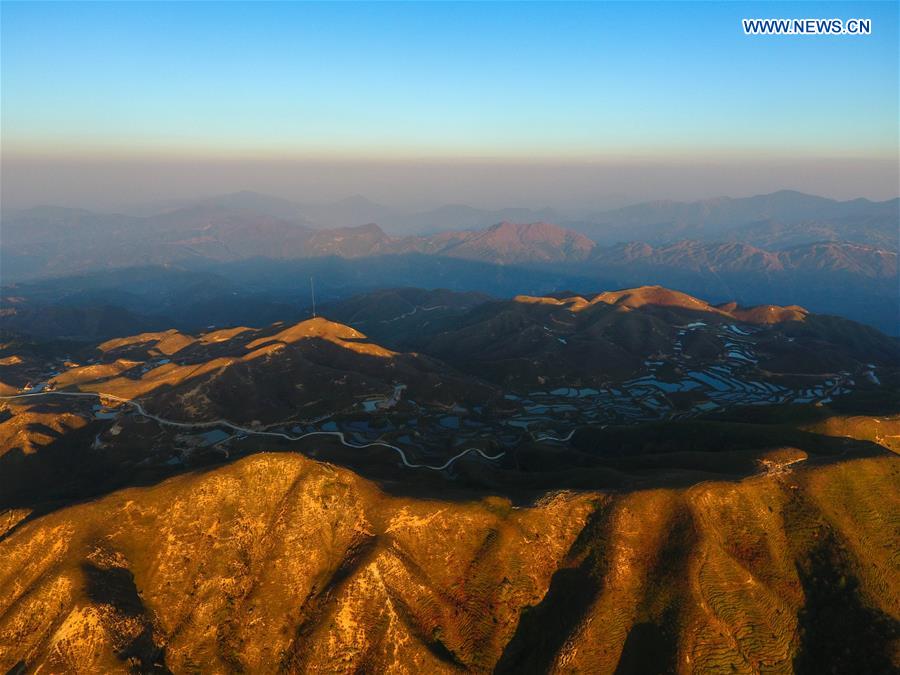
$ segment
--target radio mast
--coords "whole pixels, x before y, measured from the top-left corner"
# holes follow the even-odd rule
[[[310,286],[312,305],[312,318],[316,318],[317,314],[316,313],[316,304],[315,300],[314,283],[313,278],[314,277],[310,276]]]

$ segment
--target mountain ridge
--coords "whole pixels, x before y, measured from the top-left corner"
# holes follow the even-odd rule
[[[245,208],[266,197],[242,193],[188,205],[147,217],[94,215],[78,210],[38,209],[18,220],[4,216],[1,252],[4,282],[63,277],[92,270],[111,270],[153,265],[212,273],[211,285],[241,295],[251,286],[276,297],[268,301],[283,306],[297,283],[279,262],[302,261],[324,290],[330,287],[347,297],[349,285],[362,291],[376,272],[386,279],[379,285],[438,286],[455,276],[464,289],[497,294],[511,287],[545,293],[567,287],[589,288],[588,280],[602,280],[604,286],[635,286],[654,282],[724,301],[735,298],[752,303],[798,304],[867,321],[892,332],[900,331],[897,252],[900,221],[896,199],[878,203],[860,199],[844,202],[788,192],[743,199],[715,199],[706,204],[666,202],[631,208],[604,237],[585,238],[585,222],[536,220],[529,222],[496,221],[477,229],[454,229],[432,234],[397,236],[371,219],[334,229],[313,229],[309,220],[290,216],[281,200],[256,212]],[[223,299],[210,287],[199,292],[210,315],[224,314]],[[458,260],[483,263],[476,277]],[[343,205],[351,209],[367,206],[365,199],[353,198]],[[661,212],[674,225],[656,229]],[[823,209],[833,209],[834,217],[817,220]],[[257,267],[251,278],[229,279]],[[333,258],[355,265],[325,264]]]
[[[706,672],[780,670],[889,672],[896,667],[898,584],[892,552],[900,536],[896,521],[900,342],[859,324],[789,306],[717,304],[657,284],[581,295],[569,292],[500,300],[442,290],[398,288],[319,307],[324,316],[254,328],[240,325],[188,334],[173,328],[118,337],[86,346],[5,341],[0,346],[0,480],[0,599],[0,669],[70,672],[180,672],[203,667],[230,672],[384,671],[510,673],[557,670],[667,672],[684,663]]]
[[[520,672],[524,664],[610,672],[631,662],[670,665],[688,661],[700,669],[729,670],[835,664],[890,670],[891,619],[898,590],[878,526],[894,503],[888,458],[853,460],[760,475],[737,482],[710,481],[692,488],[613,493],[559,492],[521,509],[496,496],[467,502],[391,497],[351,472],[292,455],[259,455],[219,469],[177,477],[149,488],[125,490],[14,526],[0,541],[3,558],[13,562],[0,573],[0,665],[119,672],[130,662],[143,670],[186,669],[196,662],[257,672],[413,668],[421,672]],[[829,645],[828,628],[807,614],[825,605],[853,617],[852,634],[842,655]]]

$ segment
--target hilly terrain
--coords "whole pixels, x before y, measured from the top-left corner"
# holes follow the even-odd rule
[[[319,306],[324,316],[257,327],[231,326],[190,333],[171,328],[95,340],[49,340],[7,333],[0,349],[0,557],[10,563],[0,568],[0,668],[8,672],[600,672],[891,672],[899,666],[898,509],[900,414],[900,342],[874,329],[796,306],[717,304],[657,285],[589,294],[521,295],[509,301],[447,290],[387,289]]]
[[[158,264],[196,265],[204,261],[221,262],[258,258],[291,259],[330,256],[353,258],[386,255],[422,254],[506,264],[586,260],[596,245],[582,234],[548,223],[498,223],[483,230],[456,230],[428,236],[392,237],[374,223],[314,230],[298,222],[247,211],[209,205],[186,208],[147,219],[110,215],[91,220],[90,213],[77,210],[39,208],[21,212],[4,222],[3,251],[8,280],[17,280],[95,270]],[[110,238],[117,242],[115,249],[107,246]]]
[[[227,672],[724,672],[891,672],[897,665],[898,570],[892,549],[900,537],[897,461],[884,456],[792,468],[784,451],[766,472],[738,481],[706,481],[690,487],[626,491],[555,491],[523,506],[497,496],[425,500],[391,495],[350,471],[289,454],[261,454],[209,472],[187,474],[147,488],[121,490],[98,500],[30,519],[22,512],[8,513],[0,553],[8,563],[0,574],[0,667],[13,672],[186,672],[199,668]]]
[[[324,301],[342,299],[365,291],[394,286],[439,287],[504,296],[554,293],[570,288],[664,285],[722,302],[796,304],[862,321],[892,334],[900,333],[898,262],[898,201],[874,202],[862,199],[843,202],[786,191],[745,199],[723,198],[692,203],[652,202],[596,214],[566,214],[549,210],[511,209],[488,211],[455,206],[405,216],[358,196],[330,204],[298,204],[284,199],[246,192],[180,203],[161,210],[120,215],[49,206],[3,212],[1,244],[3,311],[14,316],[7,328],[36,334],[40,328],[35,313],[61,314],[77,303],[96,315],[103,307],[139,314],[145,329],[176,327],[189,330],[238,322],[259,326],[294,312],[298,319],[309,304],[309,295],[297,290],[315,276]],[[143,294],[139,282],[157,269],[163,293]],[[97,339],[73,318],[62,335]],[[421,217],[422,228],[394,227],[390,223],[413,222]],[[95,286],[92,296],[74,292],[86,284]],[[241,316],[229,315],[229,300],[240,310]],[[28,301],[12,307],[11,298]]]
[[[781,8],[758,2],[498,1],[0,1],[0,675],[900,675],[900,0]]]
[[[447,204],[420,212],[388,207],[358,195],[331,202],[300,203],[279,197],[246,191],[199,199],[125,209],[130,216],[161,216],[180,209],[195,207],[252,211],[271,217],[289,220],[317,229],[358,226],[377,222],[393,235],[428,235],[453,230],[479,230],[501,222],[552,222],[577,231],[604,245],[639,239],[658,244],[685,238],[715,241],[744,239],[754,245],[776,249],[788,245],[821,241],[850,241],[897,249],[898,200],[873,201],[866,199],[837,200],[788,190],[741,198],[719,197],[689,202],[666,200],[649,201],[606,210],[583,208],[531,208],[517,207],[488,209],[462,204]]]
[[[365,320],[366,330],[387,344],[432,354],[471,372],[506,381],[550,386],[557,384],[593,386],[602,381],[637,375],[648,368],[648,362],[659,360],[671,374],[678,365],[718,361],[764,371],[765,377],[848,371],[865,372],[870,366],[893,368],[900,357],[898,341],[865,326],[839,318],[812,314],[803,307],[766,305],[746,308],[733,303],[715,305],[678,291],[656,286],[604,292],[596,295],[518,296],[510,301],[481,301],[451,321],[441,320],[425,311],[396,313],[382,292],[330,306],[331,313],[352,324],[358,319],[354,307],[365,306],[370,315],[380,311],[381,321]]]
[[[717,305],[663,287],[642,287],[587,296],[521,296],[502,302],[479,295],[405,288],[383,291],[324,306],[327,316],[258,328],[236,326],[189,333],[170,328],[95,342],[42,340],[9,334],[0,348],[0,385],[6,398],[1,426],[0,481],[14,503],[25,495],[80,494],[97,488],[97,475],[114,485],[137,473],[167,473],[255,451],[261,441],[302,449],[313,444],[330,458],[383,476],[399,465],[438,467],[458,473],[461,458],[488,467],[492,458],[507,462],[533,443],[576,442],[585,428],[683,421],[724,414],[737,407],[854,409],[847,401],[865,401],[862,409],[884,416],[896,401],[900,348],[897,339],[848,320],[813,314],[801,307]]]
[[[682,239],[710,241],[742,240],[755,245],[779,248],[800,243],[811,243],[819,241],[845,241],[883,247],[897,251],[898,241],[897,223],[900,216],[900,198],[875,203],[866,199],[840,201],[788,190],[745,198],[722,197],[692,202],[653,201],[589,215],[579,229],[599,243],[611,244],[632,240],[641,240],[656,244],[669,243]]]
[[[596,269],[615,279],[623,286],[642,284],[652,278],[655,283],[723,301],[735,299],[744,304],[769,303],[801,304],[822,313],[836,314],[872,325],[893,335],[900,334],[900,290],[896,251],[877,248],[870,245],[832,242],[797,245],[781,251],[769,251],[744,243],[705,243],[694,241],[681,241],[669,245],[627,244],[598,251],[593,262]],[[582,272],[578,267],[572,267],[571,272]]]

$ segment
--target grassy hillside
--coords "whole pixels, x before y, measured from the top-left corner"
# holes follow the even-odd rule
[[[132,488],[35,518],[8,512],[0,557],[0,668],[57,672],[190,671],[248,672],[648,672],[673,669],[682,672],[887,672],[897,667],[900,606],[900,466],[889,456],[815,465],[775,465],[745,480],[702,482],[687,488],[614,492],[555,492],[519,509],[498,496],[435,501],[391,496],[350,471],[289,454],[262,454],[207,472],[186,474],[149,488]]]

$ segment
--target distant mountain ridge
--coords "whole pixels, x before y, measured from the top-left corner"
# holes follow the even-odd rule
[[[376,224],[317,230],[272,217],[260,217],[239,213],[195,208],[178,211],[156,222],[161,228],[157,239],[151,240],[149,234],[141,232],[140,247],[120,244],[104,262],[109,266],[125,267],[138,263],[181,263],[204,259],[221,262],[256,257],[287,259],[335,256],[349,259],[416,254],[463,259],[501,265],[541,265],[564,264],[590,277],[599,269],[620,270],[624,274],[645,273],[650,278],[658,272],[712,275],[756,274],[768,275],[837,273],[867,279],[892,279],[898,275],[896,251],[850,242],[817,242],[797,245],[781,250],[767,250],[746,242],[712,242],[684,240],[658,245],[638,241],[603,248],[576,231],[548,223],[498,223],[482,230],[451,231],[428,236],[393,237]],[[50,262],[79,269],[95,260],[94,244],[90,240],[79,258],[78,242],[71,242]],[[129,235],[123,230],[117,231],[123,238]],[[641,279],[628,276],[631,283]],[[39,250],[46,250],[46,241]]]
[[[603,244],[646,239],[657,243],[687,236],[709,240],[719,237],[744,236],[751,244],[778,245],[771,231],[757,235],[753,231],[760,228],[785,229],[784,237],[801,237],[803,229],[817,231],[818,240],[845,240],[848,234],[866,236],[900,220],[900,198],[878,201],[861,198],[842,201],[789,190],[742,198],[720,197],[689,202],[669,200],[648,201],[610,210],[558,209],[547,207],[538,209],[522,208],[482,209],[463,204],[449,204],[423,211],[407,211],[379,204],[359,194],[332,202],[302,203],[279,197],[246,190],[217,196],[125,210],[119,218],[164,218],[188,208],[222,209],[254,213],[289,221],[316,229],[357,226],[376,222],[393,235],[428,235],[447,230],[481,229],[500,222],[552,222],[577,231]],[[3,220],[46,215],[51,211],[91,214],[86,210],[60,207],[37,207],[20,211],[5,211]],[[897,231],[887,229],[888,243],[897,248]],[[97,213],[94,218],[111,218],[117,214]],[[765,235],[769,241],[758,240]]]
[[[781,251],[769,251],[744,243],[709,243],[686,240],[667,245],[655,246],[644,243],[622,244],[598,251],[595,258],[603,264],[608,266],[643,264],[681,269],[734,272],[739,271],[779,272],[790,270],[846,272],[868,277],[892,277],[897,275],[897,253],[851,243],[826,242],[797,246]]]
[[[861,198],[845,201],[840,201],[787,190],[746,198],[732,198],[724,197],[692,202],[664,201],[649,202],[591,215],[582,231],[599,243],[611,243],[628,240],[669,241],[685,238],[701,238],[705,240],[728,240],[733,229],[758,223],[768,223],[784,227],[833,225],[849,219],[868,217],[874,219],[873,226],[880,231],[894,223],[894,242],[896,246],[896,224],[900,219],[900,198],[877,202]],[[839,239],[844,238],[837,232]]]
[[[711,251],[719,259],[726,250],[731,257],[756,258],[756,263],[783,268],[806,256],[803,245],[819,253],[856,258],[854,265],[870,266],[869,275],[895,274],[896,250],[885,237],[874,237],[873,242],[839,241],[837,226],[811,228],[824,239],[797,243],[784,250],[756,248],[749,233],[756,231],[765,239],[777,239],[780,228],[770,221],[748,223],[737,230],[734,238],[721,241],[681,238],[662,247],[651,238],[629,237],[624,243],[605,250],[585,235],[573,229],[546,222],[516,223],[503,221],[478,230],[454,230],[426,236],[392,236],[375,223],[329,229],[310,229],[307,221],[244,210],[246,200],[236,200],[240,207],[229,206],[235,199],[186,207],[148,218],[91,214],[85,211],[42,207],[19,213],[5,224],[2,245],[8,278],[27,278],[49,273],[59,274],[105,267],[174,263],[199,258],[221,261],[261,256],[284,259],[328,255],[350,258],[378,255],[416,253],[455,257],[503,264],[553,262],[577,262],[593,259],[615,262],[621,256],[647,258],[651,251],[657,262],[672,262],[680,253],[696,260],[701,251],[708,264]],[[649,219],[643,206],[630,208],[639,212],[643,221],[631,223],[630,216],[623,216],[622,227],[635,236]],[[665,203],[663,211],[695,213],[697,205]],[[871,220],[885,217],[875,215],[857,222],[855,232],[861,240]],[[794,225],[790,237],[804,239],[796,230],[813,226]],[[682,228],[695,235],[701,225]],[[868,254],[873,262],[858,261]]]
[[[787,191],[767,195],[741,199],[721,198],[699,202],[650,202],[593,215],[586,220],[558,220],[494,221],[473,229],[468,225],[501,214],[464,207],[446,207],[444,215],[456,213],[463,221],[454,228],[430,234],[398,235],[376,221],[391,222],[396,213],[359,196],[328,204],[304,205],[247,191],[208,199],[140,217],[45,206],[4,215],[0,248],[3,283],[147,266],[166,266],[193,271],[214,270],[222,266],[264,266],[263,261],[283,262],[327,260],[372,261],[367,270],[351,272],[346,266],[327,265],[310,272],[345,296],[348,286],[369,290],[376,268],[390,274],[384,285],[445,286],[459,260],[506,268],[502,276],[485,268],[478,275],[482,282],[452,287],[497,294],[512,288],[547,292],[601,278],[605,285],[630,286],[657,283],[716,298],[755,302],[770,298],[785,304],[800,304],[866,321],[893,333],[900,331],[897,255],[898,199],[880,202],[858,199],[843,202]],[[283,273],[265,275],[265,292],[278,285]],[[536,215],[527,209],[513,209],[517,216]],[[334,227],[317,227],[324,222],[344,224]]]

